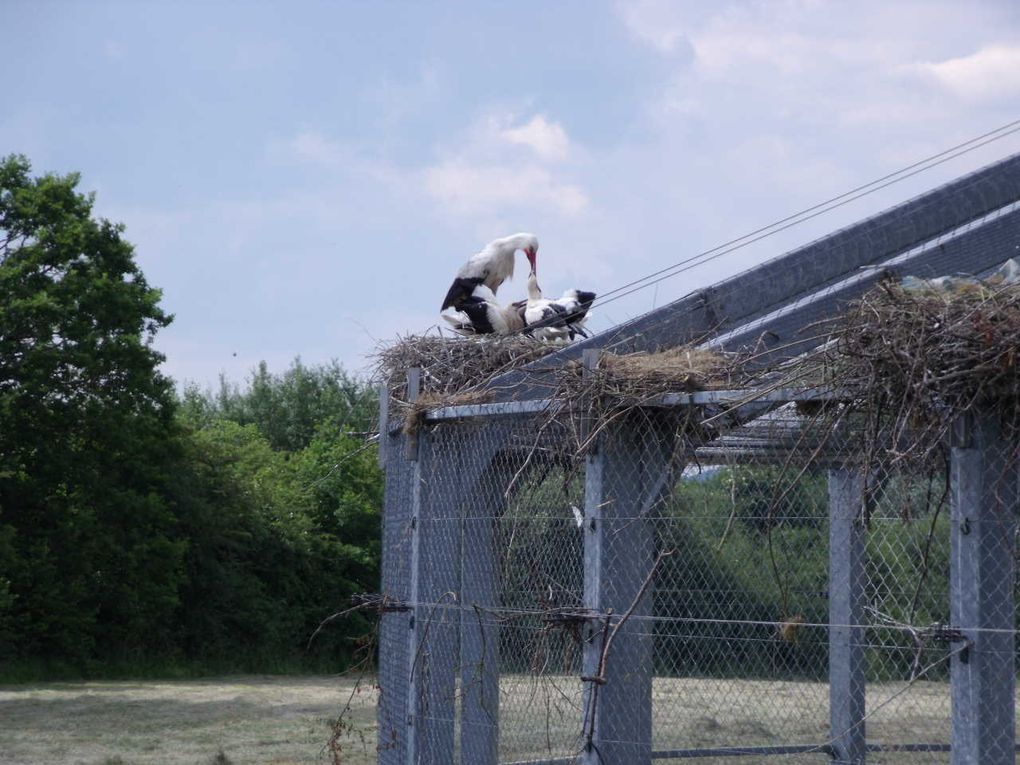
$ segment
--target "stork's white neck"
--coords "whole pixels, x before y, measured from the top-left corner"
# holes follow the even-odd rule
[[[534,301],[542,300],[542,292],[537,280],[537,275],[533,270],[529,275],[527,282],[527,288],[529,300]]]

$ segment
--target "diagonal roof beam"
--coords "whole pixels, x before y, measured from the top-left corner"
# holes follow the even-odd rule
[[[1020,153],[952,181],[917,197],[705,289],[696,292],[499,377],[489,385],[499,399],[540,397],[549,391],[542,383],[543,372],[580,358],[585,349],[604,349],[618,352],[651,351],[734,332],[755,321],[759,337],[773,328],[761,319],[789,305],[859,275],[861,267],[878,266],[1020,200]],[[795,315],[784,314],[781,334],[787,338],[812,321],[838,310],[839,298],[835,295],[816,304],[817,313],[802,316],[799,324]],[[980,271],[968,263],[954,259],[947,271]]]
[[[979,275],[997,267],[1010,258],[1020,255],[1020,204],[1013,204],[979,222],[974,222],[894,257],[860,270],[843,280],[793,301],[776,310],[727,332],[717,334],[703,344],[707,347],[730,351],[755,349],[755,366],[764,367],[797,355],[819,344],[821,329],[813,329],[818,322],[841,312],[849,302],[862,296],[886,275],[930,277],[960,273]]]

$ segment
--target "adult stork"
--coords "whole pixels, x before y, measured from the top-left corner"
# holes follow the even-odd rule
[[[589,336],[583,326],[587,319],[588,311],[596,296],[594,292],[571,289],[555,300],[544,298],[538,283],[536,274],[533,269],[528,278],[528,300],[514,305],[523,306],[524,333],[545,340],[573,340],[578,335],[585,337]]]
[[[488,288],[494,296],[500,285],[513,275],[515,253],[519,250],[523,251],[530,263],[532,271],[536,270],[538,241],[534,234],[518,233],[513,235],[492,241],[465,263],[458,272],[442,304],[441,311],[451,307],[458,309],[474,295],[475,288],[482,284]]]

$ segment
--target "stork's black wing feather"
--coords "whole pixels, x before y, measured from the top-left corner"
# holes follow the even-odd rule
[[[567,309],[563,306],[556,303],[552,303],[543,310],[543,321],[555,326],[563,326],[568,314]]]
[[[456,277],[453,282],[444,300],[441,311],[451,307],[459,309],[464,302],[472,295],[474,289],[484,281],[484,277],[473,277],[469,278],[461,277]]]
[[[460,304],[459,310],[463,311],[469,318],[476,334],[493,334],[495,330],[490,319],[488,312],[488,305],[486,301],[478,297],[470,296]]]

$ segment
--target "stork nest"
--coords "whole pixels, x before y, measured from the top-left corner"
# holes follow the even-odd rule
[[[652,353],[640,352],[621,355],[606,352],[600,357],[598,367],[586,374],[579,363],[573,363],[566,366],[560,378],[559,394],[574,396],[583,393],[621,404],[642,404],[663,393],[688,392],[724,387],[736,373],[736,357],[710,350],[694,347],[676,347]]]
[[[603,354],[596,369],[586,371],[578,361],[563,365],[547,383],[553,404],[544,413],[546,424],[559,424],[575,435],[575,454],[580,454],[604,425],[631,410],[652,405],[656,397],[666,393],[687,392],[728,386],[739,367],[736,357],[693,347],[678,347],[654,353]],[[494,393],[485,386],[500,375],[541,358],[562,347],[522,337],[448,338],[429,336],[409,336],[377,352],[375,374],[387,384],[393,403],[393,414],[404,418],[404,431],[413,434],[421,427],[429,411],[440,407],[488,402]],[[415,366],[421,370],[420,392],[416,402],[408,402],[406,383],[407,371]]]
[[[475,403],[475,401],[453,401],[454,397],[467,391],[481,388],[497,376],[532,362],[562,347],[548,344],[523,336],[494,336],[454,338],[423,335],[409,335],[388,346],[381,346],[375,356],[374,376],[385,382],[392,397],[399,403],[407,400],[406,375],[408,370],[416,367],[421,369],[420,400],[425,393],[435,406],[459,403]]]
[[[805,360],[799,374],[845,390],[853,402],[851,407],[867,420],[866,432],[875,440],[881,440],[895,457],[929,458],[944,445],[946,432],[955,418],[977,408],[991,408],[1003,415],[1004,424],[1014,426],[1020,402],[1020,369],[1017,362],[1020,339],[1020,287],[974,284],[952,291],[933,289],[909,291],[894,283],[883,283],[854,303],[843,316],[832,322],[828,342]]]
[[[691,392],[728,387],[739,370],[739,361],[736,356],[699,348],[683,346],[650,353],[640,352],[621,355],[605,353],[600,356],[597,367],[589,370],[577,362],[567,364],[559,373],[549,418],[557,421],[573,436],[574,452],[578,455],[586,453],[602,430],[611,422],[633,415],[646,416],[647,407],[654,407],[664,394]],[[702,437],[700,426],[702,415],[700,407],[689,406],[674,410],[673,425],[678,436]]]

